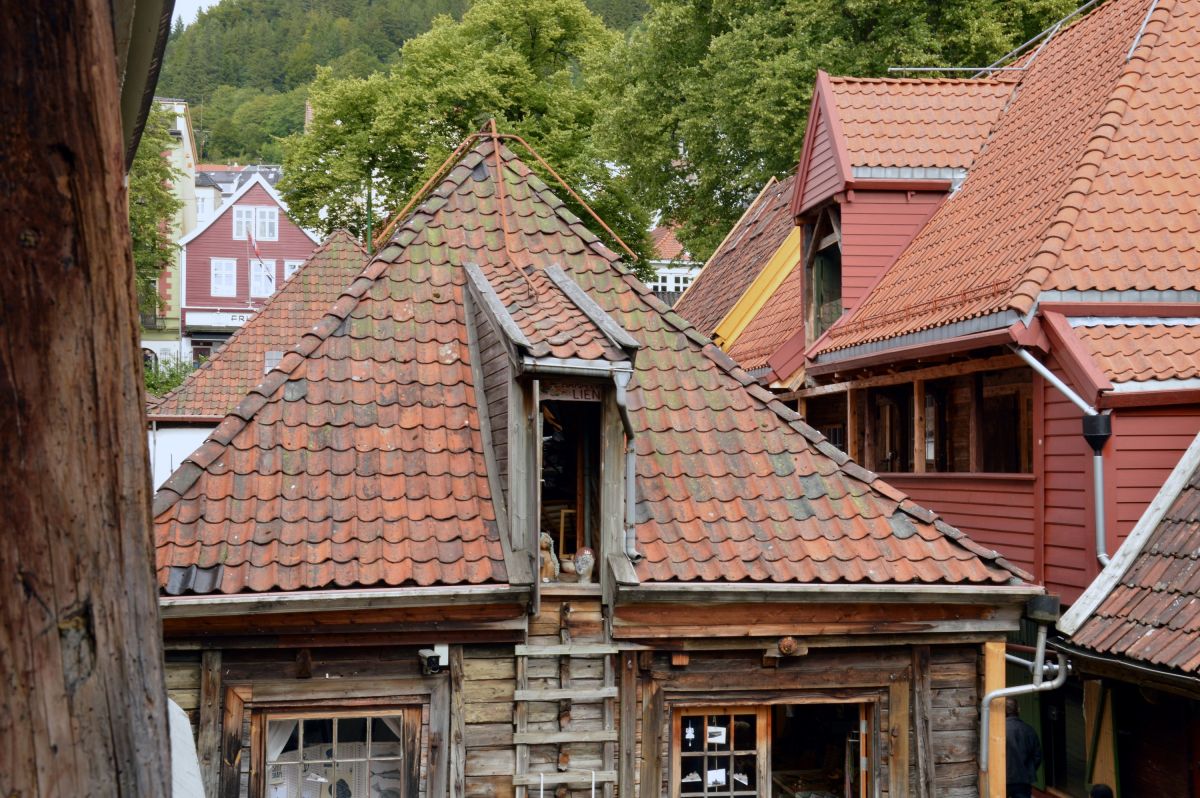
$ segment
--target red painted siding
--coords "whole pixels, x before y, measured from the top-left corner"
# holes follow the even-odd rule
[[[804,191],[799,204],[800,209],[806,209],[819,202],[826,200],[842,189],[842,179],[838,169],[836,149],[824,111],[815,104],[813,110],[817,117],[808,145],[813,149],[807,163],[807,175],[803,181]]]
[[[916,502],[938,513],[945,520],[965,533],[978,543],[998,551],[1014,563],[1032,573],[1034,569],[1035,479],[1033,475],[939,474],[907,475],[883,475],[887,481],[907,494]]]
[[[1049,592],[1060,594],[1065,602],[1073,602],[1099,571],[1094,550],[1091,450],[1082,437],[1082,413],[1051,385],[1040,379],[1034,379],[1035,395],[1040,394],[1044,407],[1041,451],[1044,480],[1044,534],[1045,584]],[[1052,358],[1048,364],[1060,377],[1064,374]],[[1035,428],[1035,439],[1040,434]]]
[[[899,191],[854,190],[841,207],[841,219],[843,243],[842,258],[842,304],[846,311],[850,311],[894,261],[906,245],[938,208],[946,196],[944,192],[928,191],[917,192]]]
[[[186,271],[184,307],[194,309],[206,308],[242,309],[261,305],[266,298],[250,298],[250,257],[255,257],[249,241],[233,240],[233,213],[231,209],[226,211],[198,236],[184,246],[186,257]],[[259,241],[259,250],[263,259],[276,261],[276,287],[282,284],[284,277],[284,260],[305,260],[317,245],[280,208],[277,241]],[[216,297],[211,294],[211,258],[236,258],[238,262],[237,275],[237,295],[233,297]],[[236,206],[264,206],[277,204],[261,186],[256,185],[240,198]]]
[[[1191,405],[1158,409],[1118,409],[1113,413],[1114,444],[1112,456],[1115,464],[1114,484],[1106,488],[1110,495],[1115,536],[1110,532],[1110,553],[1125,539],[1200,429],[1200,407]]]

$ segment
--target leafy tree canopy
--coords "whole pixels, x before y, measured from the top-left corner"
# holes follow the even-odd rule
[[[601,137],[624,165],[642,203],[683,224],[680,237],[697,256],[707,257],[769,177],[783,175],[798,162],[816,70],[860,76],[883,76],[890,65],[969,66],[988,64],[1074,9],[1077,0],[765,0],[749,3],[732,0],[651,0],[651,10],[641,26],[611,53],[602,86]]]
[[[521,134],[562,175],[640,256],[649,252],[648,215],[635,200],[624,176],[612,166],[612,160],[592,133],[601,105],[590,79],[620,39],[580,0],[477,0],[458,22],[447,15],[436,19],[431,30],[405,44],[398,64],[388,74],[359,79],[337,79],[330,70],[321,70],[310,95],[314,116],[308,132],[285,140],[284,177],[280,187],[299,223],[326,231],[343,226],[362,234],[365,226],[365,186],[373,173],[376,209],[398,210],[464,137],[495,118],[501,130]]]
[[[173,238],[174,219],[182,204],[171,191],[170,184],[183,175],[170,164],[166,154],[175,144],[170,132],[173,122],[172,114],[158,104],[153,102],[129,175],[129,216],[139,309],[143,313],[154,313],[158,307],[157,280],[161,272],[173,259],[176,249]]]

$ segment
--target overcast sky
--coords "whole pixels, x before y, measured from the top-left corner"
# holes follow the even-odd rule
[[[175,21],[182,19],[185,24],[191,24],[195,19],[199,11],[215,4],[219,0],[175,0],[173,19]]]

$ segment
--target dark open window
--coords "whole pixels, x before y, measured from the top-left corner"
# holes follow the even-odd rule
[[[809,343],[813,341],[825,332],[842,314],[841,240],[839,210],[835,204],[822,209],[813,221],[805,226],[806,310]]]
[[[868,437],[871,468],[878,472],[907,472],[912,470],[913,444],[913,389],[911,383],[870,389],[868,393],[868,406],[872,422]]]
[[[805,414],[805,421],[828,439],[831,444],[845,452],[847,448],[846,426],[847,422],[847,398],[845,393],[811,398],[806,401]]]
[[[579,550],[585,547],[598,554],[600,547],[600,481],[601,415],[600,388],[586,385],[587,390],[575,391],[563,386],[546,386],[547,395],[564,397],[541,402],[542,454],[540,529],[552,539],[555,555],[568,563]]]

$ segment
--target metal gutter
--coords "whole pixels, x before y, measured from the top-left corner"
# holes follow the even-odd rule
[[[1111,411],[1100,412],[1084,400],[1026,349],[1013,345],[1012,350],[1027,364],[1083,412],[1083,435],[1093,451],[1093,468],[1095,535],[1096,557],[1102,566],[1108,566],[1110,559],[1107,550],[1105,508],[1103,447],[1112,434]]]
[[[641,556],[637,549],[636,530],[636,452],[634,437],[634,428],[627,408],[627,389],[632,375],[630,371],[622,371],[612,374],[616,386],[615,399],[625,432],[625,488],[624,549],[626,556],[635,563]]]
[[[536,357],[525,355],[518,364],[519,373],[539,375],[587,377],[602,379],[615,378],[617,374],[632,374],[632,365],[629,361],[613,362],[604,360],[596,361],[573,358]]]
[[[531,588],[524,586],[494,585],[490,586],[388,588],[377,589],[300,591],[258,594],[163,596],[158,599],[162,618],[182,618],[301,612],[318,612],[454,605],[527,604],[531,594]]]

